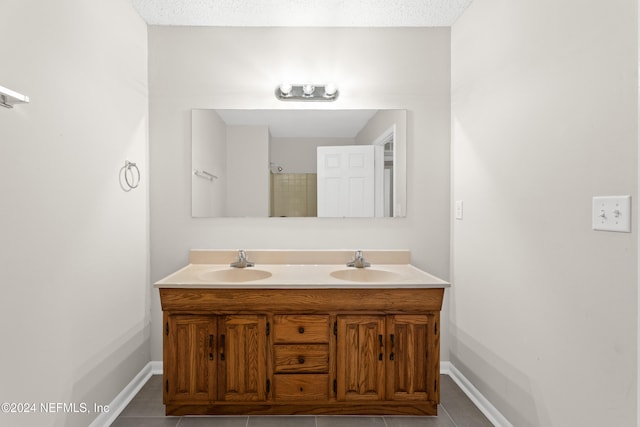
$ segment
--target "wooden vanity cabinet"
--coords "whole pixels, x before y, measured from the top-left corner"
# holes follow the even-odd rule
[[[208,403],[212,401],[258,401],[266,399],[266,357],[267,351],[266,328],[266,315],[230,315],[224,316],[179,314],[177,315],[165,315],[165,339],[164,350],[165,402],[199,402]]]
[[[337,400],[386,400],[439,401],[439,338],[436,314],[420,315],[359,316],[347,315],[337,317]]]
[[[208,315],[177,315],[165,316],[164,361],[165,402],[199,402],[206,403],[216,399],[216,382],[215,341],[217,333],[217,317]]]
[[[344,315],[338,315],[337,320],[337,400],[383,400],[385,393],[385,321],[384,316]]]
[[[436,415],[439,401],[439,316],[444,288],[408,289],[202,289],[160,288],[165,324],[164,347],[164,400],[167,415],[208,414],[363,414]]]
[[[306,315],[274,314],[273,319],[273,338],[272,342],[273,358],[273,398],[276,402],[297,401],[326,401],[330,398],[329,387],[329,376],[330,358],[329,353],[330,331],[330,315]]]
[[[220,401],[265,401],[267,391],[266,364],[267,342],[267,323],[265,315],[228,315],[219,317],[219,346],[218,369],[219,377],[218,388]]]
[[[438,315],[434,313],[424,315],[391,315],[386,318],[388,337],[388,354],[386,358],[386,397],[390,400],[410,400],[439,401],[439,334]]]

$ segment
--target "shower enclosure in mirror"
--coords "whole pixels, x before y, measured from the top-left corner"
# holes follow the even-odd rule
[[[307,109],[291,110],[193,109],[192,114],[192,217],[404,217],[406,208],[406,110],[313,110]]]

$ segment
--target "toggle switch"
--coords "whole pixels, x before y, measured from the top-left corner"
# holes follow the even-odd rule
[[[593,197],[592,208],[592,228],[595,230],[621,232],[631,232],[631,196],[627,195],[625,196],[615,196]]]

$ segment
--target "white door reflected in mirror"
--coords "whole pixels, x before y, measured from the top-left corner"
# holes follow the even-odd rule
[[[361,146],[337,146],[317,147],[317,205],[318,217],[372,217],[376,215],[375,145]],[[378,217],[382,213],[380,209]]]

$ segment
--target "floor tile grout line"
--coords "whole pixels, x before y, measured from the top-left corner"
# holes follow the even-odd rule
[[[451,421],[454,427],[458,427],[455,421],[451,416],[444,406],[445,405],[441,405],[442,412],[443,410],[447,416]]]

